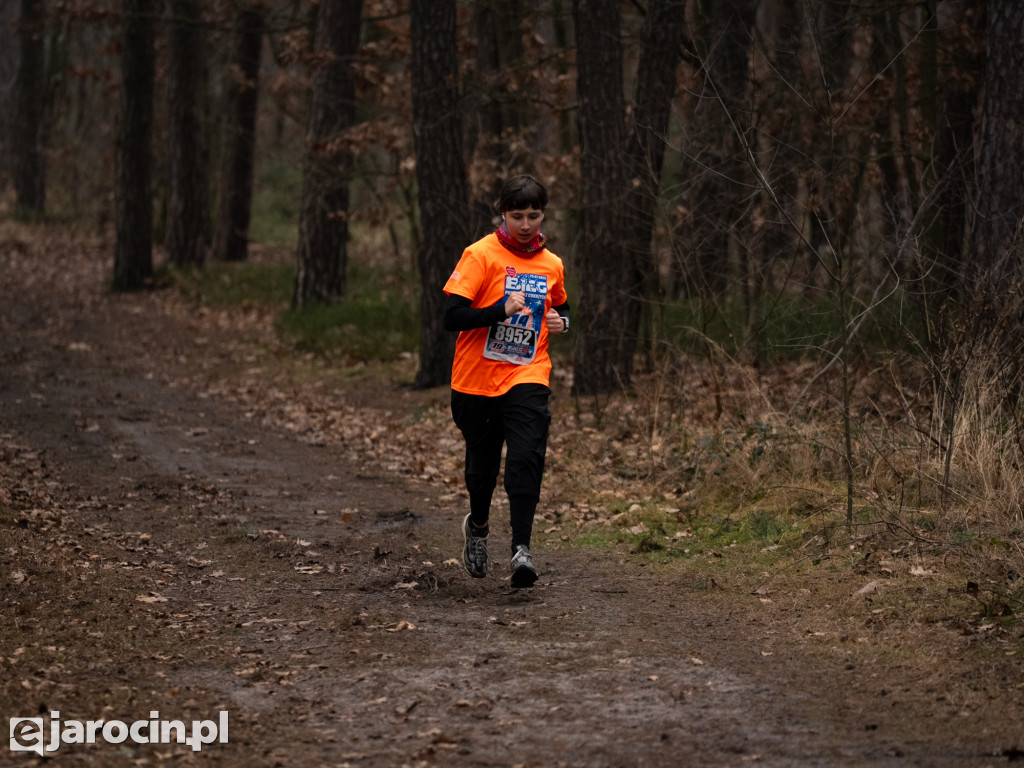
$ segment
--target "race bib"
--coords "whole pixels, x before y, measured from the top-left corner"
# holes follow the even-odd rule
[[[545,311],[547,292],[547,279],[546,275],[517,274],[513,268],[507,267],[503,297],[497,304],[504,304],[510,294],[517,291],[524,291],[527,303],[520,312],[489,328],[483,354],[484,358],[519,365],[529,364],[535,358]]]

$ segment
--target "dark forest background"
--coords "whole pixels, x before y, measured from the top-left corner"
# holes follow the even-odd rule
[[[295,0],[5,0],[0,7],[0,189],[3,216],[51,225],[86,224],[110,235],[110,285],[117,291],[146,289],[160,271],[247,262],[256,246],[287,250],[290,318],[346,306],[366,282],[418,309],[402,316],[418,340],[417,386],[445,384],[454,341],[440,323],[443,283],[465,245],[493,228],[495,190],[509,174],[531,172],[548,186],[552,201],[545,227],[573,282],[572,393],[595,404],[654,376],[668,394],[699,369],[723,419],[729,400],[727,371],[742,367],[771,400],[768,372],[800,362],[806,380],[798,396],[771,405],[779,423],[757,427],[771,433],[816,418],[837,425],[836,439],[816,438],[845,488],[848,521],[865,466],[885,465],[900,510],[912,477],[918,506],[974,498],[1019,522],[1024,485],[1022,218],[1024,211],[1024,8],[1015,0]]]

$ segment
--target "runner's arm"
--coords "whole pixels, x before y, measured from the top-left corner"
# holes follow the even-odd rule
[[[487,327],[499,323],[506,318],[504,304],[480,308],[471,307],[471,299],[453,293],[448,295],[444,308],[444,328],[449,331],[463,331]]]

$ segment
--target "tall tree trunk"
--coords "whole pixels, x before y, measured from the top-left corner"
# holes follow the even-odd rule
[[[988,52],[978,149],[979,153],[977,219],[975,230],[975,270],[979,280],[986,281],[992,286],[1008,277],[1003,268],[1021,269],[1019,258],[1007,259],[1007,249],[1020,244],[1024,202],[1021,187],[1024,176],[1024,88],[1021,84],[1021,74],[1024,70],[1024,15],[1018,0],[991,0],[988,4],[987,33]]]
[[[21,0],[21,15],[18,25],[18,35],[20,46],[20,61],[14,86],[16,111],[13,117],[12,154],[12,174],[16,196],[16,213],[19,218],[30,219],[42,217],[45,212],[45,165],[43,149],[43,127],[46,85],[45,81],[43,0]]]
[[[363,0],[321,0],[317,18],[315,51],[322,62],[313,77],[313,94],[309,113],[297,258],[297,270],[293,306],[299,309],[309,303],[332,303],[344,295],[347,266],[349,195],[353,161],[352,153],[345,145],[343,133],[353,125],[355,114],[355,88],[351,65],[358,50]]]
[[[933,159],[926,178],[931,185],[941,185],[937,197],[937,207],[925,243],[925,255],[914,276],[922,286],[921,308],[930,343],[936,344],[945,329],[939,327],[940,309],[949,297],[957,296],[963,287],[965,252],[964,243],[970,205],[972,182],[975,178],[974,145],[974,116],[979,103],[984,72],[984,0],[968,0],[962,3],[946,4],[936,12],[941,15],[935,22],[937,40],[925,50],[936,49],[922,68],[922,91],[931,80],[938,84],[935,119],[931,124],[935,136],[930,155]]]
[[[635,331],[639,302],[632,256],[629,250],[624,210],[627,196],[625,122],[620,9],[617,0],[573,0],[577,45],[578,127],[581,147],[580,250],[576,265],[580,286],[580,323],[575,346],[574,391],[578,394],[604,393],[630,384],[637,341]]]
[[[121,291],[139,289],[152,274],[152,239],[153,217],[151,179],[151,147],[153,128],[155,52],[154,20],[156,12],[156,0],[122,0],[123,30],[121,53],[122,86],[117,138],[115,192],[116,224],[117,236],[115,250],[113,288]]]
[[[168,158],[170,182],[165,250],[168,262],[179,265],[203,265],[210,236],[208,145],[205,117],[208,74],[205,35],[203,31],[202,8],[200,0],[168,0],[169,17]]]
[[[641,33],[641,50],[632,115],[632,130],[627,145],[629,191],[625,208],[629,227],[629,249],[633,262],[632,282],[641,299],[635,312],[630,316],[629,335],[639,336],[642,311],[651,306],[649,300],[658,292],[658,272],[652,256],[652,237],[656,208],[661,192],[661,172],[663,164],[673,97],[676,84],[676,71],[685,37],[685,14],[686,0],[651,0]]]
[[[691,119],[694,161],[690,163],[691,179],[688,225],[683,231],[686,242],[683,252],[688,255],[688,291],[717,303],[726,286],[732,242],[745,242],[738,229],[748,220],[744,187],[737,183],[748,174],[742,139],[737,133],[747,134],[749,129],[749,108],[743,103],[747,94],[749,49],[753,14],[750,0],[716,0],[698,3],[695,44],[699,52],[704,78],[703,88]]]
[[[506,130],[517,134],[522,125],[525,91],[521,86],[509,90],[507,83],[510,70],[517,65],[521,67],[522,47],[518,22],[522,15],[532,11],[523,8],[521,0],[477,0],[473,3],[475,35],[477,40],[473,76],[465,85],[467,101],[470,106],[466,113],[468,126],[466,150],[473,160],[471,167],[480,169],[483,177],[471,179],[469,239],[476,239],[493,230],[494,206],[504,174],[512,159],[504,135]],[[527,4],[532,7],[536,3],[532,0]]]
[[[468,191],[463,159],[461,122],[458,108],[456,34],[456,0],[412,0],[410,8],[412,43],[412,91],[413,123],[422,241],[418,254],[421,284],[421,327],[420,362],[415,384],[420,387],[439,386],[449,381],[454,350],[454,336],[443,329],[444,285],[462,250],[467,245]]]
[[[247,258],[248,241],[253,187],[255,136],[258,99],[258,82],[262,39],[263,19],[260,5],[244,1],[237,11],[232,78],[228,85],[230,107],[225,123],[224,158],[218,222],[214,246],[214,258],[226,261],[241,261]]]
[[[14,85],[16,81],[20,56],[20,46],[18,40],[18,20],[20,9],[13,3],[0,3],[0,189],[6,188],[11,176],[13,161],[13,154],[11,143],[14,127],[16,96]]]

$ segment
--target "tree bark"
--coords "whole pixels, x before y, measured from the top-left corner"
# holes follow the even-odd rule
[[[652,236],[655,218],[655,209],[661,193],[661,177],[673,98],[676,84],[676,72],[686,34],[685,19],[686,0],[651,0],[641,33],[641,49],[632,117],[632,129],[627,146],[629,189],[625,210],[629,220],[629,249],[632,256],[634,273],[632,281],[641,298],[629,319],[631,335],[639,337],[641,320],[649,301],[658,292],[658,272],[652,256]]]
[[[17,218],[32,219],[43,217],[45,210],[45,164],[43,148],[43,125],[45,104],[44,25],[42,0],[21,0],[21,15],[18,25],[18,37],[20,45],[20,60],[14,87],[16,111],[13,117],[12,154],[12,174],[16,197],[15,206]]]
[[[115,207],[117,235],[115,249],[113,288],[120,291],[139,289],[152,275],[152,232],[153,218],[151,176],[151,149],[154,107],[155,37],[154,32],[155,0],[122,0],[123,32],[121,55],[122,85],[116,149]]]
[[[224,158],[218,222],[214,246],[214,259],[226,261],[241,261],[247,258],[254,174],[255,135],[258,100],[258,84],[262,39],[263,19],[259,4],[243,3],[237,12],[233,66],[233,78],[228,84],[229,107],[225,125]]]
[[[442,289],[463,248],[468,244],[468,192],[463,156],[463,143],[457,91],[458,67],[456,48],[456,0],[412,0],[410,7],[412,46],[411,64],[413,121],[419,208],[422,227],[422,242],[417,256],[421,282],[421,329],[420,362],[415,384],[420,387],[440,386],[450,381],[455,337],[444,329],[442,313],[445,299]]]
[[[1004,269],[1020,270],[1020,257],[1007,258],[1009,247],[1019,247],[1024,206],[1021,185],[1024,178],[1024,81],[1020,78],[1024,67],[1024,15],[1017,0],[991,0],[988,4],[987,33],[988,50],[978,149],[978,196],[974,260],[976,279],[994,286],[1008,277]]]
[[[694,161],[689,164],[691,179],[688,224],[681,230],[685,244],[681,250],[687,256],[688,293],[717,301],[726,287],[732,240],[744,242],[737,229],[747,219],[744,187],[736,183],[748,173],[742,142],[737,132],[748,134],[749,110],[743,102],[747,93],[749,46],[753,16],[750,0],[718,0],[699,4],[697,22],[700,33],[695,41],[699,51],[705,82],[690,122]]]
[[[577,45],[578,130],[581,150],[580,249],[576,265],[580,288],[580,322],[575,344],[574,393],[596,395],[630,385],[636,342],[635,321],[640,303],[624,214],[626,198],[625,124],[620,10],[617,0],[573,0]]]
[[[13,3],[0,3],[0,189],[5,189],[10,180],[13,166],[13,153],[11,145],[13,136],[16,99],[15,86],[18,71],[20,55],[20,46],[18,38],[18,22],[20,8]]]
[[[206,62],[205,37],[202,28],[202,7],[199,0],[169,0],[168,9],[170,15],[168,113],[168,158],[170,182],[165,249],[168,262],[179,265],[203,265],[210,234],[208,147],[206,124],[204,120],[208,74]]]
[[[469,237],[474,240],[494,230],[494,206],[502,181],[515,161],[523,157],[513,158],[506,135],[520,135],[526,116],[528,95],[521,82],[509,89],[509,81],[516,79],[516,68],[523,68],[520,21],[524,15],[536,13],[536,0],[476,0],[473,4],[475,37],[477,42],[472,75],[464,84],[467,125],[467,151],[474,172],[470,179],[470,214]],[[531,171],[530,166],[521,170]]]
[[[353,160],[351,150],[344,145],[344,132],[353,125],[355,114],[355,88],[351,68],[359,44],[363,0],[321,0],[318,13],[315,50],[321,62],[313,77],[313,92],[309,115],[307,137],[308,148],[305,160],[297,258],[297,270],[293,306],[298,309],[309,303],[332,303],[343,297],[346,283],[349,197]]]
[[[913,275],[923,287],[921,304],[926,327],[935,329],[940,309],[948,298],[960,295],[965,275],[965,244],[972,183],[976,177],[974,151],[974,116],[978,107],[984,75],[984,0],[970,0],[941,8],[942,17],[937,19],[934,46],[935,52],[922,69],[922,91],[930,80],[937,83],[936,115],[931,124],[935,136],[930,155],[933,159],[927,175],[928,183],[941,185],[937,200],[937,207],[926,242],[928,256]],[[929,342],[935,342],[935,336],[929,332]]]

